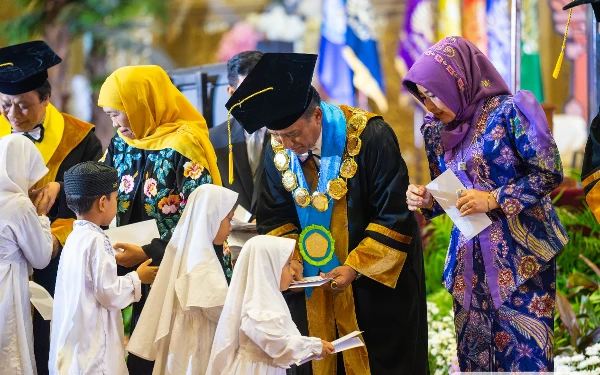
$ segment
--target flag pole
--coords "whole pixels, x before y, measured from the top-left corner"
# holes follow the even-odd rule
[[[510,33],[511,40],[511,91],[515,94],[520,89],[521,79],[521,13],[522,9],[521,4],[521,0],[511,0],[511,35]]]

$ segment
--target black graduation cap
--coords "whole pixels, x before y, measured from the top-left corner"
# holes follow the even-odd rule
[[[584,4],[591,4],[594,12],[595,17],[597,22],[600,22],[600,0],[575,0],[564,6],[563,10],[571,9],[570,8]]]
[[[36,89],[42,86],[48,78],[47,69],[58,64],[63,60],[43,41],[33,41],[1,48],[0,49],[0,93],[11,95],[19,95]]]
[[[98,196],[110,194],[118,189],[119,183],[118,173],[116,169],[98,162],[89,161],[76,164],[64,173],[64,189],[66,195],[79,197],[88,196]]]
[[[312,54],[280,53],[265,53],[234,93],[226,104],[226,108],[248,133],[252,133],[264,126],[271,130],[280,130],[289,127],[302,115],[310,103],[313,89],[311,84],[317,56]]]
[[[234,117],[250,135],[264,126],[271,130],[281,130],[290,126],[302,116],[312,100],[314,89],[311,84],[317,57],[313,54],[281,53],[265,53],[236,90],[226,104],[228,110],[229,154],[229,183],[233,184],[233,160],[231,138],[230,116]]]

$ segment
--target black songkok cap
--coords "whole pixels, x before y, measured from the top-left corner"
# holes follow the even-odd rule
[[[595,17],[597,22],[600,22],[600,0],[576,0],[571,2],[563,7],[563,11],[571,8],[577,6],[585,4],[591,4],[594,12]]]
[[[65,194],[71,196],[98,196],[110,194],[118,189],[119,183],[119,177],[116,169],[97,162],[90,161],[77,164],[64,173],[64,186]]]
[[[10,46],[0,49],[0,93],[11,95],[19,95],[36,89],[42,86],[46,81],[48,77],[47,69],[58,64],[63,60],[43,41],[33,41]]]
[[[271,130],[281,130],[287,128],[300,118],[310,104],[314,88],[311,84],[317,56],[312,54],[280,53],[265,53],[239,86],[226,104],[226,108],[231,111],[231,114],[242,126],[250,134],[265,126]]]

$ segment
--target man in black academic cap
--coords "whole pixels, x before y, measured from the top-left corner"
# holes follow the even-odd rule
[[[33,41],[0,49],[0,137],[12,133],[22,134],[33,142],[41,153],[49,170],[48,174],[34,186],[33,195],[38,194],[42,187],[59,196],[48,215],[52,220],[51,228],[54,242],[53,259],[45,269],[35,271],[33,278],[53,295],[54,291],[60,250],[72,228],[75,215],[67,206],[65,197],[60,184],[63,180],[63,173],[76,164],[85,161],[97,161],[102,155],[102,145],[93,132],[95,126],[58,111],[50,102],[51,92],[47,70],[62,61],[44,41]],[[50,321],[44,321],[36,310],[33,321],[34,337],[34,345],[38,374],[48,374],[48,362],[50,327]]]
[[[586,200],[598,222],[600,222],[600,184],[597,183],[600,182],[600,112],[593,120],[590,128],[588,140],[586,145],[582,169],[581,178]],[[563,7],[563,11],[583,4],[591,4],[595,16],[596,22],[600,22],[600,0],[575,0]]]
[[[330,341],[354,331],[361,331],[366,347],[352,349],[310,364],[314,375],[348,374],[373,375],[400,374],[420,375],[428,373],[426,308],[423,260],[418,223],[407,207],[404,194],[409,182],[408,171],[401,155],[396,137],[390,126],[378,115],[348,106],[334,106],[321,101],[318,93],[311,85],[317,55],[267,53],[260,60],[225,105],[249,134],[265,125],[271,135],[270,144],[265,153],[264,171],[261,178],[257,209],[258,233],[293,238],[299,242],[291,264],[304,277],[321,275],[332,280],[320,287],[307,289],[305,293],[287,295],[287,301],[295,321],[302,333]]]
[[[237,167],[234,171],[234,180],[232,184],[228,183],[227,179],[223,179],[223,186],[239,193],[238,203],[253,216],[255,215],[259,179],[262,171],[264,150],[266,145],[265,128],[262,128],[249,135],[233,117],[230,123],[234,161]],[[259,51],[244,51],[232,57],[227,64],[227,74],[229,85],[226,89],[231,96],[264,54]],[[225,122],[209,130],[210,139],[216,152],[218,167],[222,177],[228,174],[228,124]]]

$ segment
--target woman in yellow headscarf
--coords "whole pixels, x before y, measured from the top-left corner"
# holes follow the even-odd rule
[[[121,180],[118,195],[117,227],[150,219],[156,220],[161,237],[142,247],[130,244],[117,244],[124,252],[115,256],[119,265],[130,268],[148,259],[153,259],[153,265],[159,265],[168,242],[183,211],[188,195],[200,185],[208,183],[221,184],[215,153],[209,139],[207,126],[203,117],[175,87],[164,70],[157,66],[131,66],[118,69],[108,77],[101,88],[98,103],[111,119],[118,133],[112,140],[103,159],[104,163],[117,169]],[[154,363],[129,355],[128,366],[131,374],[150,374]],[[141,301],[133,305],[132,330],[141,312],[148,291],[143,289]],[[228,257],[224,257],[224,262],[228,261]]]

